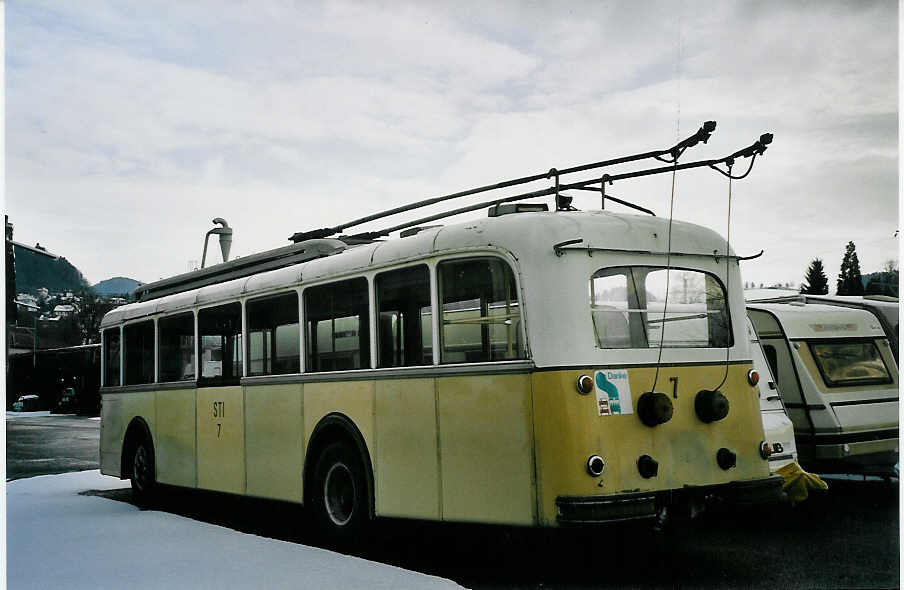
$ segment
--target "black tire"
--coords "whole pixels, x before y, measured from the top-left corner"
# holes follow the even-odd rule
[[[317,460],[313,476],[313,488],[310,495],[312,514],[316,525],[325,536],[329,543],[342,547],[347,547],[361,541],[369,526],[371,517],[371,502],[366,473],[362,458],[355,447],[345,442],[334,442],[326,447]]]
[[[135,445],[132,451],[130,459],[130,476],[133,498],[138,506],[145,507],[151,504],[156,491],[155,460],[153,446],[147,437],[142,437]]]

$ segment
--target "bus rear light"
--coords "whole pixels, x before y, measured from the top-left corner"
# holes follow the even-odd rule
[[[769,443],[765,441],[760,442],[759,452],[761,457],[766,460],[772,455],[774,451]]]
[[[658,475],[658,462],[649,455],[643,454],[645,455],[640,456],[637,462],[638,471],[643,478],[648,479]]]
[[[726,448],[720,448],[717,453],[716,460],[717,458],[717,465],[724,470],[728,470],[735,467],[737,463],[737,457],[734,452]]]
[[[759,373],[754,369],[750,369],[747,374],[747,379],[751,386],[756,386],[759,381]]]
[[[719,390],[700,390],[695,398],[695,411],[701,421],[705,423],[711,423],[724,419],[728,414],[730,405],[728,399]]]
[[[674,409],[671,401],[666,394],[656,392],[645,392],[639,399],[637,405],[637,413],[642,422],[649,427],[653,427],[668,422],[672,417]]]
[[[588,472],[590,476],[596,477],[600,476],[604,470],[605,464],[603,460],[599,455],[593,455],[588,458],[586,466]]]
[[[589,394],[593,389],[594,384],[593,380],[590,376],[586,375],[581,375],[577,380],[577,389],[580,394],[585,395]]]

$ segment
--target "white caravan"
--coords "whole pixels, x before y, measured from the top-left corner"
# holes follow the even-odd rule
[[[759,401],[765,436],[765,442],[769,445],[763,453],[769,453],[768,458],[770,471],[774,473],[779,469],[790,463],[797,461],[797,452],[794,434],[794,426],[788,415],[775,379],[768,364],[755,329],[752,323],[748,317],[747,322],[748,337],[750,344],[750,351],[754,366],[760,376],[757,386],[759,393]]]
[[[868,311],[795,301],[787,303],[748,303],[747,309],[794,426],[800,462],[806,470],[819,473],[851,473],[894,475],[898,456],[898,370],[889,341],[877,318]]]
[[[899,362],[898,350],[899,336],[899,298],[882,295],[848,296],[832,295],[784,294],[777,290],[759,289],[745,291],[745,299],[750,303],[801,301],[805,303],[817,303],[835,306],[864,309],[874,314],[885,331],[890,342],[895,360]]]

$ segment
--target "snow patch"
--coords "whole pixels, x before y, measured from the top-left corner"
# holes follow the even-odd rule
[[[100,497],[79,495],[84,490],[106,490],[122,488],[125,482],[91,471],[43,476],[7,482],[7,582],[9,588],[122,588],[141,589],[216,588],[220,590],[255,588],[459,588],[452,581],[317,548],[256,536],[166,513],[140,510],[132,505]]]

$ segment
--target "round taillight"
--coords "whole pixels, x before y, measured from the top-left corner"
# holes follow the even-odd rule
[[[578,392],[582,394],[582,395],[586,395],[593,391],[593,387],[594,385],[593,380],[590,376],[586,375],[581,375],[577,380],[577,384],[576,384]]]
[[[737,457],[734,452],[726,448],[720,448],[717,453],[716,460],[717,458],[717,463],[724,471],[736,467],[737,461]]]
[[[588,473],[592,476],[596,477],[601,475],[604,469],[605,465],[603,460],[599,455],[593,455],[588,458],[586,466]]]
[[[759,451],[761,456],[765,461],[773,453],[773,449],[769,443],[763,440],[760,444]]]
[[[750,369],[747,374],[747,378],[750,385],[755,386],[759,383],[759,372],[754,369]]]
[[[702,390],[695,396],[695,410],[700,420],[705,423],[712,423],[723,419],[728,415],[730,405],[728,400],[719,390]]]

